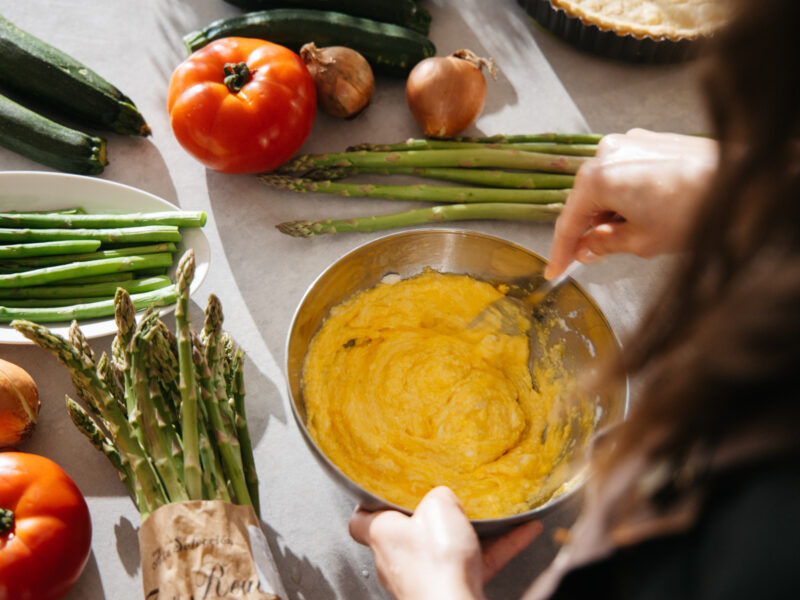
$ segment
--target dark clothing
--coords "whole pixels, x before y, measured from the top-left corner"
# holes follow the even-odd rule
[[[692,451],[680,464],[664,460],[653,464],[642,454],[629,455],[606,479],[594,478],[587,486],[584,510],[571,530],[568,542],[524,596],[524,600],[748,600],[800,598],[800,432],[792,421],[776,418],[761,421],[709,449]]]
[[[689,531],[649,540],[619,549],[610,557],[568,573],[561,582],[552,600],[592,599],[637,600],[737,600],[787,599],[800,597],[800,457],[792,456],[782,460],[728,473],[714,484],[695,525]]]

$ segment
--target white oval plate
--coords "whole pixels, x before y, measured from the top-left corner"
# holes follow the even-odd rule
[[[91,177],[49,172],[8,171],[0,173],[0,211],[41,211],[80,207],[91,213],[120,213],[169,211],[180,210],[176,206],[156,196],[130,186]],[[210,250],[208,242],[201,228],[183,228],[176,258],[189,248],[194,250],[196,266],[190,293],[195,291],[206,277],[209,266]],[[111,318],[80,321],[81,330],[87,338],[95,338],[116,333],[115,320]],[[30,342],[8,324],[0,324],[0,343],[26,344]],[[47,325],[50,330],[63,336],[67,334],[69,323]],[[162,315],[174,310],[174,305],[162,308]],[[176,264],[167,273],[174,280]]]

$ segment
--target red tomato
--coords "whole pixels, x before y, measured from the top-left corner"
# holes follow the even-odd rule
[[[55,600],[63,597],[75,584],[88,559],[91,543],[91,523],[87,505],[78,487],[56,463],[39,455],[15,452],[0,453],[0,600]]]
[[[299,56],[285,47],[258,39],[229,37],[217,40],[195,52],[174,70],[169,84],[168,109],[174,134],[181,145],[208,168],[227,173],[254,173],[274,170],[294,155],[309,135],[313,124],[316,108],[316,90],[311,76]]]

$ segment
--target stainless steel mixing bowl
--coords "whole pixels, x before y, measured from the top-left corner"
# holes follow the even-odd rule
[[[333,263],[309,287],[296,311],[288,335],[286,350],[286,369],[293,413],[306,444],[329,476],[363,506],[370,510],[392,508],[408,513],[406,509],[394,505],[374,495],[349,478],[325,456],[308,432],[301,385],[302,366],[310,341],[332,308],[356,292],[377,285],[386,275],[395,273],[404,278],[418,274],[428,267],[446,273],[465,274],[494,283],[504,282],[521,291],[534,284],[546,262],[533,252],[499,238],[465,230],[423,229],[389,235],[364,244]],[[559,290],[548,306],[557,318],[544,319],[551,343],[564,342],[562,365],[570,377],[596,369],[602,359],[618,349],[618,342],[606,319],[592,299],[573,280]],[[552,488],[557,491],[542,503],[523,513],[502,518],[471,521],[480,535],[489,535],[503,531],[518,523],[542,516],[575,492],[587,477],[587,470],[584,466],[585,450],[592,434],[623,419],[628,409],[628,382],[611,393],[580,395],[580,411],[588,411],[593,429],[573,427],[574,434],[566,449]]]

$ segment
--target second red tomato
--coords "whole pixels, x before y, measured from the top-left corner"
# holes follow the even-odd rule
[[[251,173],[273,171],[292,157],[310,134],[316,110],[316,95],[314,83],[307,69],[297,54],[282,46],[258,39],[229,37],[215,41],[194,53],[175,69],[169,84],[168,107],[172,128],[179,143],[191,154],[209,168],[226,173]]]

